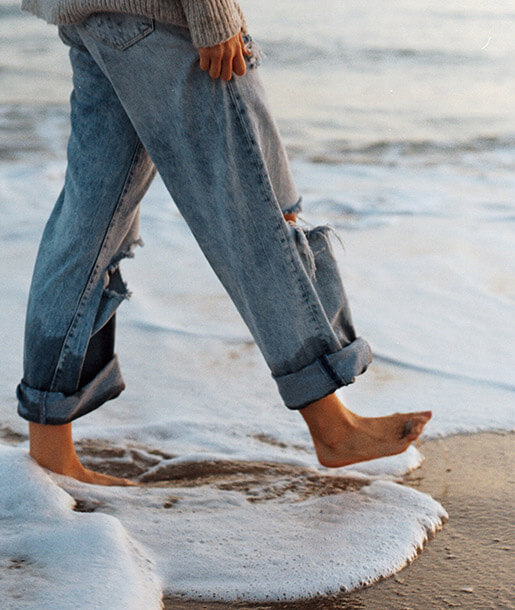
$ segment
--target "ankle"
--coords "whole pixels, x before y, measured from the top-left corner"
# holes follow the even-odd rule
[[[47,469],[60,474],[74,470],[81,464],[75,452],[65,453],[60,452],[52,453],[48,452],[48,451],[35,449],[31,447],[29,454],[40,466]]]
[[[29,453],[32,458],[37,461],[39,465],[55,472],[62,473],[77,469],[81,465],[72,440],[71,423],[57,426],[41,424],[30,422],[29,427],[29,432],[30,446]]]
[[[312,437],[315,444],[322,444],[329,449],[337,448],[356,425],[358,418],[359,417],[347,409],[339,400],[336,394],[332,394],[303,408],[300,412],[309,428]]]

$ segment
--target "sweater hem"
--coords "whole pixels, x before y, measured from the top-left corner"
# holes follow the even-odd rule
[[[22,0],[21,10],[32,14],[53,25],[70,25],[81,22],[94,13],[103,12],[132,14],[154,19],[156,21],[187,28],[190,32],[194,46],[198,48],[212,46],[224,42],[239,32],[246,33],[245,19],[239,5],[233,0],[182,0],[168,0],[164,2],[160,0]]]

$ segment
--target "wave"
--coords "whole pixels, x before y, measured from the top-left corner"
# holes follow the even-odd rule
[[[287,66],[303,64],[316,64],[329,60],[332,65],[339,63],[349,66],[358,65],[361,69],[368,64],[379,64],[400,61],[426,65],[487,65],[491,63],[489,57],[476,49],[468,53],[459,52],[454,49],[447,51],[443,49],[431,48],[426,49],[407,47],[365,47],[361,48],[346,46],[339,40],[334,40],[328,45],[313,43],[303,40],[293,39],[269,40],[265,38],[257,40],[271,63],[281,66]]]
[[[515,384],[513,384],[471,376],[460,373],[447,371],[400,360],[389,356],[385,354],[379,354],[375,353],[374,357],[377,362],[381,362],[401,368],[434,376],[438,378],[444,378],[464,382],[470,385],[479,385],[491,387],[510,392],[515,392]]]
[[[466,140],[441,142],[429,140],[380,140],[368,143],[361,146],[353,146],[352,143],[342,142],[331,144],[331,148],[336,151],[343,152],[378,155],[394,152],[404,156],[434,153],[481,152],[499,150],[506,150],[515,147],[515,134],[506,136],[488,135],[474,137]]]
[[[305,148],[297,146],[291,148],[291,156],[319,164],[358,163],[379,163],[396,164],[405,161],[423,162],[428,164],[453,163],[462,163],[465,157],[470,163],[475,159],[483,159],[486,154],[494,155],[495,164],[505,168],[514,166],[515,134],[511,135],[479,135],[468,139],[443,141],[423,139],[402,140],[396,139],[388,140],[382,139],[356,145],[354,141],[327,140],[313,149],[312,142]]]
[[[513,164],[515,145],[515,134],[486,134],[460,140],[400,139],[381,139],[360,143],[355,140],[336,139],[314,140],[302,137],[303,128],[309,131],[311,127],[320,127],[320,123],[305,121],[301,126],[295,122],[292,145],[288,147],[291,158],[300,158],[318,164],[328,164],[356,162],[363,163],[399,162],[403,160],[450,162],[466,155],[473,156],[481,156],[485,153],[496,153],[501,157],[498,161],[500,165]],[[69,104],[44,105],[29,105],[9,104],[0,106],[0,160],[15,160],[28,153],[36,152],[62,156],[69,129]],[[291,131],[290,126],[288,122],[280,127],[288,136]],[[327,131],[331,125],[325,125]]]
[[[9,104],[0,106],[0,161],[15,161],[35,153],[39,155],[44,154],[58,157],[64,155],[64,148],[69,129],[69,105],[29,105]]]

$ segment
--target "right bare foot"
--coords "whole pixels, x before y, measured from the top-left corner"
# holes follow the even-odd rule
[[[397,413],[389,416],[372,418],[361,417],[348,410],[333,394],[311,404],[300,411],[308,426],[312,437],[319,462],[326,467],[339,467],[401,453],[419,436],[432,415],[431,411],[407,413]]]
[[[39,465],[55,473],[71,477],[82,482],[99,485],[114,486],[134,486],[138,484],[125,478],[120,478],[93,471],[84,467],[77,456],[72,439],[71,423],[60,425],[46,425],[29,422],[30,456],[37,461]]]

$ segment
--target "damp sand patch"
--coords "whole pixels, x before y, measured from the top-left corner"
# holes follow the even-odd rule
[[[148,487],[160,487],[164,488],[177,487],[186,488],[205,486],[211,486],[220,490],[238,492],[244,495],[248,502],[261,502],[269,500],[300,501],[313,497],[322,497],[347,491],[358,490],[371,482],[366,478],[343,476],[332,473],[324,474],[315,469],[282,463],[234,460],[175,461],[175,456],[141,445],[115,445],[98,439],[84,439],[76,443],[78,453],[84,465],[106,474],[132,479],[141,483]],[[88,510],[92,503],[80,499],[78,506]]]
[[[154,448],[135,443],[121,445],[98,439],[81,439],[75,443],[77,453],[85,466],[102,473],[136,480],[140,476],[163,461],[175,457],[170,454]]]
[[[363,479],[332,475],[324,475],[314,469],[272,462],[207,460],[200,462],[169,463],[155,468],[150,472],[141,476],[139,480],[148,485],[167,487],[196,487],[208,485],[227,492],[238,492],[244,495],[247,501],[253,503],[275,500],[293,502],[305,500],[311,497],[322,497],[340,493],[344,491],[358,490],[370,481]]]
[[[20,433],[14,430],[8,426],[0,426],[0,442],[5,444],[16,445],[28,440],[28,435]]]

